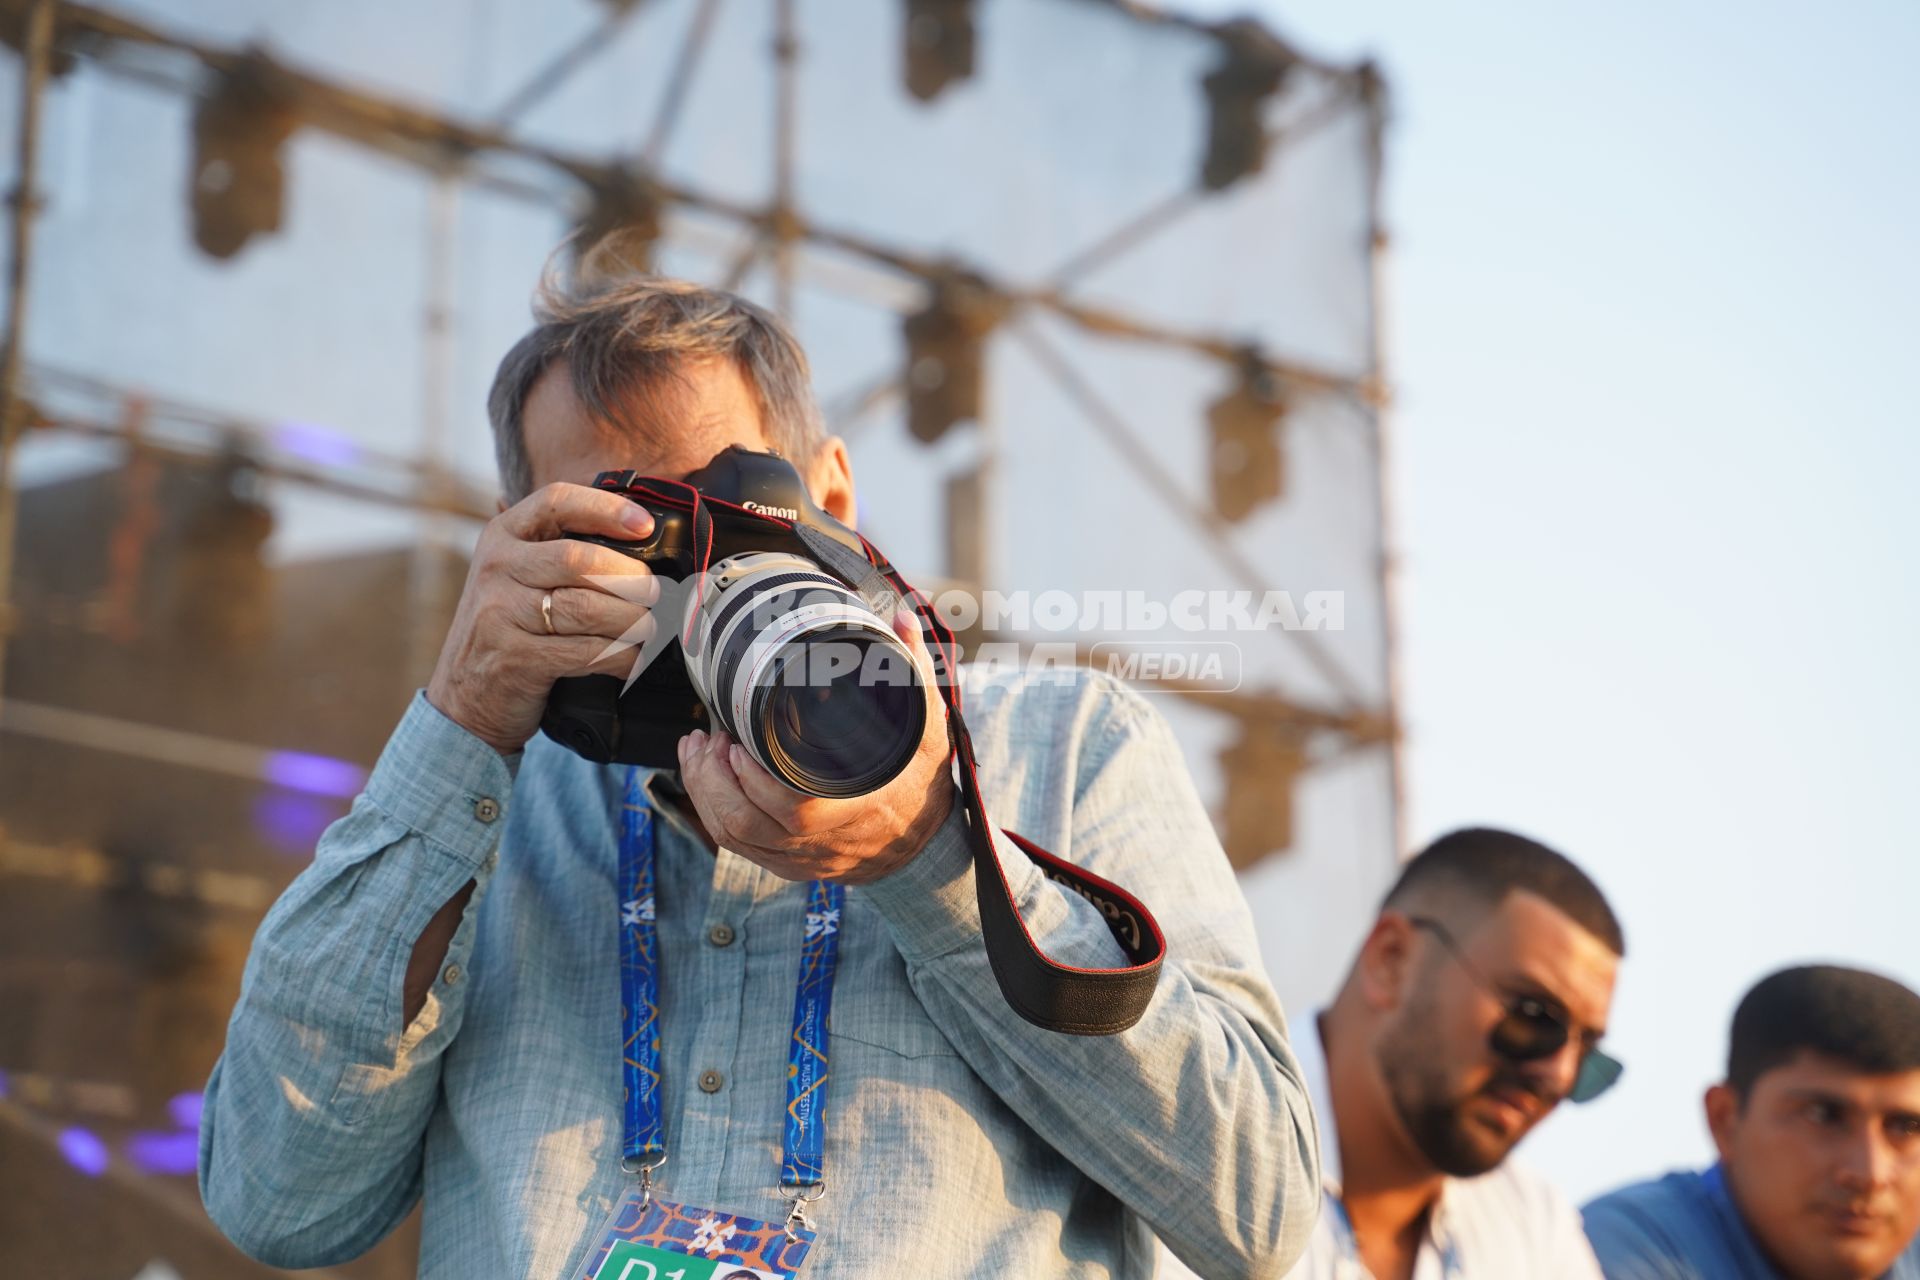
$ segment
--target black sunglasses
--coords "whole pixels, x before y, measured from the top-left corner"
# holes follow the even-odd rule
[[[1409,916],[1410,925],[1432,932],[1475,983],[1504,1003],[1505,1014],[1489,1033],[1489,1047],[1497,1054],[1513,1062],[1534,1062],[1560,1052],[1572,1038],[1572,1028],[1565,1012],[1544,998],[1504,993],[1476,970],[1445,926],[1430,917]],[[1622,1063],[1594,1046],[1584,1052],[1568,1100],[1579,1104],[1599,1097],[1616,1083],[1625,1070]]]

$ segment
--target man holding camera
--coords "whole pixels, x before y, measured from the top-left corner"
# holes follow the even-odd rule
[[[680,739],[676,768],[646,771],[592,764],[535,733],[556,679],[630,671],[659,588],[640,561],[576,535],[632,542],[655,525],[642,505],[584,485],[605,469],[685,478],[731,446],[778,450],[822,510],[850,526],[855,496],[845,446],[823,434],[799,348],[774,319],[734,296],[675,282],[615,275],[542,292],[536,328],[504,359],[488,406],[511,504],[484,530],[438,668],[397,729],[361,796],[263,923],[203,1114],[200,1184],[213,1219],[249,1253],[280,1266],[328,1265],[365,1252],[425,1196],[421,1274],[508,1277],[607,1275],[646,1214],[689,1214],[671,1249],[740,1264],[732,1235],[754,1219],[770,1252],[810,1247],[805,1276],[1150,1276],[1156,1232],[1203,1275],[1280,1276],[1304,1248],[1318,1208],[1318,1146],[1306,1096],[1239,892],[1167,727],[1143,700],[1109,681],[962,673],[980,789],[995,822],[1131,889],[1160,916],[1168,957],[1143,1016],[1119,1034],[1074,1036],[1038,1027],[1010,1009],[989,966],[943,706],[929,681],[925,736],[898,776],[870,794],[828,800],[789,789],[713,723]],[[1050,880],[1010,842],[989,851],[1037,947],[1083,973],[1128,962],[1100,908]],[[925,663],[920,628],[901,618],[896,634]]]

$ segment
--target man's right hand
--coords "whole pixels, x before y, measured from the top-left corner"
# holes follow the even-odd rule
[[[623,496],[579,485],[556,483],[544,487],[491,520],[481,534],[457,610],[426,692],[429,700],[442,713],[503,753],[518,751],[537,729],[552,685],[559,678],[592,674],[627,675],[636,659],[636,646],[651,635],[658,589],[644,563],[608,548],[564,537],[571,532],[629,540],[645,537],[653,527],[652,514]],[[550,592],[553,634],[548,634],[541,601]],[[626,579],[616,592],[594,582],[596,578]]]

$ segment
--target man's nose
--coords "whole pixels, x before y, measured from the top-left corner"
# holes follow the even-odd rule
[[[1876,1126],[1867,1126],[1860,1132],[1849,1135],[1842,1143],[1836,1172],[1837,1180],[1849,1190],[1865,1192],[1890,1183],[1898,1157]]]
[[[1527,1064],[1525,1074],[1530,1083],[1549,1103],[1557,1103],[1570,1094],[1577,1080],[1586,1049],[1577,1039],[1570,1039],[1568,1043],[1552,1054]]]

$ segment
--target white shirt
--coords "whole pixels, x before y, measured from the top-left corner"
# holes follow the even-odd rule
[[[1446,1180],[1416,1258],[1413,1280],[1601,1280],[1602,1275],[1575,1208],[1555,1187],[1510,1159],[1491,1172],[1476,1177]],[[1317,1016],[1307,1016],[1290,1026],[1291,1042],[1318,1120],[1325,1200],[1307,1251],[1288,1275],[1288,1280],[1373,1280],[1357,1253],[1339,1200],[1342,1169],[1325,1052],[1319,1036]],[[1162,1246],[1160,1280],[1192,1280],[1196,1276]]]

